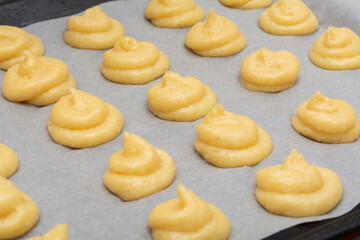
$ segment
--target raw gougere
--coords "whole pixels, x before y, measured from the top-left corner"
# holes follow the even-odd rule
[[[324,214],[330,211],[338,204],[342,197],[342,184],[340,179],[336,173],[328,169],[312,165],[307,162],[304,157],[294,149],[282,165],[270,166],[258,171],[256,175],[257,187],[255,192],[258,202],[268,211],[275,214],[291,217],[306,217],[320,215]]]
[[[5,177],[3,178],[8,178],[14,174],[17,170],[19,166],[19,162],[18,158],[16,154],[12,149],[5,145],[1,143],[0,144],[0,176]]]
[[[69,240],[68,235],[68,228],[67,224],[59,224],[55,226],[45,234],[42,236],[36,237],[32,237],[25,240]]]
[[[117,83],[128,84],[145,84],[154,80],[163,75],[165,71],[169,69],[170,65],[168,57],[151,42],[138,41],[130,37],[123,37],[115,43],[114,48],[104,53],[101,69],[102,74],[109,80]]]
[[[230,222],[224,213],[220,209],[213,205],[202,200],[198,197],[190,190],[186,189],[181,183],[177,189],[177,193],[180,199],[172,199],[158,205],[153,209],[148,219],[148,223],[152,231],[153,240],[175,240],[179,239],[194,240],[209,240],[207,239],[226,240],[230,236],[231,230],[231,226]]]
[[[170,155],[164,151],[154,147],[146,141],[137,135],[125,132],[124,135],[124,148],[112,155],[109,160],[109,168],[104,177],[104,184],[109,190],[125,201],[137,200],[160,191],[168,187],[172,182],[175,177],[176,171],[174,162]]]
[[[245,10],[255,9],[260,8],[265,8],[271,5],[273,1],[274,0],[219,0],[222,4],[228,7],[235,8],[239,8]]]

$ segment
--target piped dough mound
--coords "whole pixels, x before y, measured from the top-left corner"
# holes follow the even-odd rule
[[[178,184],[177,193],[180,199],[172,199],[158,205],[152,210],[148,219],[148,223],[152,231],[153,240],[173,240],[177,239],[196,240],[205,240],[209,239],[224,240],[228,239],[231,233],[231,226],[230,222],[224,213],[220,209],[213,205],[202,200],[198,197],[190,190],[186,189],[182,184]]]
[[[300,0],[280,0],[267,9],[260,15],[259,22],[260,27],[266,32],[271,34],[278,35],[306,35],[315,32],[318,28],[318,20],[309,8]]]
[[[244,10],[248,10],[260,8],[265,8],[271,5],[273,1],[274,0],[219,0],[222,4],[228,7],[235,8],[239,8]]]
[[[195,53],[201,56],[206,57],[220,57],[229,56],[241,51],[245,48],[246,44],[246,39],[244,35],[240,32],[236,24],[227,18],[217,15],[214,10],[210,10],[207,17],[206,22],[201,22],[196,24],[190,29],[185,38],[185,45]]]
[[[104,53],[101,69],[102,74],[109,80],[117,83],[128,84],[146,84],[162,76],[166,70],[170,68],[169,58],[152,43],[143,41],[138,41],[130,37],[123,37],[115,43],[114,48]]]
[[[15,152],[9,147],[1,143],[0,144],[0,176],[7,178],[11,177],[17,170],[19,166],[19,161],[17,156]]]
[[[138,135],[124,132],[124,148],[112,155],[109,160],[109,168],[104,177],[104,184],[109,190],[120,197],[123,201],[128,201],[140,199],[163,190],[169,186],[175,177],[176,171],[173,159],[164,151],[154,147]]]
[[[38,220],[39,216],[39,211],[37,206],[33,200],[26,194],[15,187],[12,182],[0,176],[0,239],[11,239],[19,237],[23,235],[32,229],[36,224]]]
[[[342,197],[342,184],[340,179],[336,173],[326,168],[314,166],[308,163],[302,155],[294,149],[282,165],[271,166],[258,171],[256,175],[257,187],[255,192],[257,200],[266,210],[274,214],[292,217],[307,217],[321,215],[329,212],[338,204]]]
[[[43,236],[33,237],[26,239],[27,240],[69,240],[68,235],[68,228],[67,224],[58,224],[55,226],[45,234]]]
[[[300,69],[300,63],[294,55],[287,51],[280,51],[274,52],[265,48],[256,51],[245,58],[242,62],[240,72],[241,72],[240,79],[241,84],[250,91],[273,92],[277,92],[282,91],[294,85],[298,76]]]
[[[348,143],[353,142],[359,138],[360,132],[360,123],[352,106],[345,101],[337,99],[331,99],[323,95],[319,91],[312,96],[311,99],[304,102],[298,107],[296,114],[292,118],[292,126],[297,132],[309,138],[319,142],[328,143]]]
[[[360,39],[358,35],[351,30],[347,28],[343,28],[329,27],[316,41],[310,51],[309,56],[310,60],[317,66],[325,69],[332,70],[342,70],[355,69],[360,68]]]
[[[151,21],[153,25],[164,28],[177,28],[188,27],[193,25],[203,20],[205,16],[205,11],[192,0],[151,0],[148,4],[145,11],[145,17]]]
[[[227,168],[240,167],[250,165],[254,165],[263,160],[268,156],[269,156],[272,150],[272,142],[270,136],[250,118],[225,111],[222,105],[218,104],[206,115],[204,121],[197,125],[196,129],[198,136],[194,144],[196,151],[208,162],[216,167]]]
[[[103,12],[101,7],[96,6],[86,10],[82,16],[73,16],[68,19],[66,24],[68,29],[64,35],[64,41],[71,46],[76,48],[83,49],[91,49],[95,50],[106,49],[113,47],[116,41],[125,35],[125,31],[123,25],[119,22],[114,19],[110,18]]]
[[[28,52],[25,55],[24,61],[10,68],[5,75],[2,86],[2,91],[5,98],[12,102],[23,102],[39,106],[43,106],[52,104],[58,101],[63,96],[70,94],[69,87],[76,88],[76,81],[69,72],[67,65],[61,60],[54,58],[35,56]]]
[[[63,97],[53,106],[50,117],[48,121],[48,130],[52,138],[56,143],[73,148],[84,148],[93,147],[107,142],[113,139],[119,135],[123,127],[123,118],[119,110],[118,110],[112,105],[103,101],[97,97],[88,93],[75,89],[71,89],[71,94]]]
[[[33,35],[19,28],[10,26],[0,25],[0,69],[7,70],[11,67],[23,61],[24,57],[24,52],[28,51],[37,56],[42,56],[45,51],[44,47],[40,39]]]
[[[183,122],[186,121],[194,121],[203,117],[217,102],[217,97],[213,91],[199,80],[193,77],[183,77],[177,73],[167,71],[162,78],[163,80],[149,89],[148,94],[148,106],[150,111],[156,116],[162,119],[166,120]]]

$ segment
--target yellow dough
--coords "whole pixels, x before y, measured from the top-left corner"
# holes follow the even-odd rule
[[[19,64],[15,65],[8,70],[4,77],[2,88],[3,95],[8,100],[12,102],[23,102],[39,106],[43,106],[52,104],[58,101],[63,96],[70,94],[69,87],[76,88],[76,82],[70,73],[66,64],[60,60],[54,58],[35,56],[28,52],[25,55],[25,60]]]
[[[190,190],[186,189],[182,184],[178,184],[177,193],[180,199],[172,199],[158,205],[153,209],[147,222],[152,230],[153,239],[158,240],[178,240],[182,239],[191,240],[206,240],[210,239],[223,240],[228,239],[231,233],[231,226],[230,222],[224,213],[220,209],[213,205],[202,200],[198,197]]]
[[[168,71],[164,74],[162,82],[159,82],[149,89],[148,94],[148,106],[151,112],[158,117],[165,120],[176,121],[194,121],[203,117],[217,102],[217,97],[213,91],[199,80],[193,77],[183,77],[177,73]]]
[[[168,187],[172,182],[175,177],[176,171],[174,162],[170,155],[164,151],[154,147],[138,135],[124,132],[124,148],[112,155],[109,160],[109,169],[104,176],[104,184],[109,190],[125,201],[137,200],[158,192]]]
[[[320,215],[324,214],[332,210],[339,202],[342,196],[342,184],[340,179],[336,173],[328,169],[312,165],[307,162],[304,157],[295,150],[292,150],[291,154],[288,156],[283,165],[271,166],[258,171],[256,175],[257,187],[255,192],[258,202],[268,211],[274,214],[292,217],[306,217]]]
[[[222,105],[218,104],[206,115],[204,121],[197,125],[196,129],[198,136],[195,141],[194,146],[198,153],[208,162],[215,166],[223,168],[241,167],[247,165],[254,165],[263,160],[268,156],[269,156],[272,150],[272,142],[270,136],[250,118],[225,111]]]
[[[343,70],[360,68],[360,39],[358,35],[351,30],[347,28],[343,28],[329,27],[326,32],[321,35],[316,41],[312,48],[311,48],[309,56],[311,61],[317,66],[325,69],[334,70]]]
[[[217,15],[214,10],[210,10],[207,17],[206,22],[201,22],[196,24],[190,29],[185,38],[185,45],[192,50],[197,54],[204,57],[220,57],[229,56],[239,52],[244,49],[246,45],[246,41],[245,37],[239,30],[236,24],[227,18]]]
[[[24,51],[28,51],[37,56],[42,56],[45,51],[44,47],[40,39],[33,35],[19,28],[10,26],[0,25],[0,69],[5,70],[9,69],[10,67],[23,61],[24,57]]]
[[[345,101],[337,99],[331,99],[321,94],[321,92],[316,92],[311,98],[311,99],[304,102],[298,107],[296,114],[292,118],[292,126],[296,131],[305,136],[316,141],[326,143],[348,143],[356,141],[360,134],[360,123],[353,108]]]
[[[160,27],[167,28],[177,28],[188,27],[194,25],[194,24],[203,20],[205,16],[205,11],[192,0],[151,0],[148,4],[145,11],[145,17],[151,21],[153,25]]]
[[[243,86],[249,90],[253,91],[270,92],[277,92],[282,91],[294,85],[300,70],[300,63],[294,55],[287,51],[282,51],[274,52],[265,48],[256,51],[245,58],[242,62],[240,72],[241,72],[240,81]]]
[[[5,145],[1,143],[0,144],[0,176],[5,177],[3,178],[8,178],[14,174],[17,170],[19,166],[19,162],[18,158],[16,154],[12,149]]]
[[[170,65],[168,57],[152,43],[142,41],[138,41],[130,37],[123,37],[115,43],[114,48],[104,53],[101,69],[102,74],[109,80],[117,83],[128,84],[145,84],[154,80],[163,75],[165,71],[169,69]]]
[[[53,106],[50,117],[48,121],[48,130],[51,136],[56,143],[74,148],[84,148],[93,147],[107,142],[113,139],[119,135],[123,127],[123,118],[119,110],[118,110],[111,104],[103,102],[102,100],[95,96],[85,92],[71,88],[71,94],[63,97]]]
[[[39,211],[37,206],[33,200],[29,196],[22,192],[14,186],[12,182],[0,176],[0,239],[11,239],[19,237],[23,235],[32,229],[36,224],[38,220],[39,216]]]
[[[318,23],[317,19],[309,8],[300,0],[279,0],[277,3],[273,4],[270,8],[266,9],[259,19],[259,24],[262,29],[266,32],[271,34],[280,35],[304,35],[309,34],[315,32],[318,28]]]
[[[260,8],[265,8],[271,5],[273,1],[274,0],[219,0],[222,4],[228,7],[235,8],[239,8],[245,10],[255,9]]]
[[[67,224],[59,224],[55,226],[52,229],[42,236],[29,238],[25,240],[68,240],[68,228]]]
[[[73,16],[69,18],[67,22],[67,26],[68,30],[64,33],[64,41],[71,46],[76,48],[85,49],[105,49],[113,47],[116,41],[125,35],[125,31],[123,25],[119,22],[114,19],[110,18],[103,12],[101,7],[96,6],[86,10],[82,16]]]

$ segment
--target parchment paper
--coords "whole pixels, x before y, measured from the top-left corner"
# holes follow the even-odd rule
[[[9,102],[0,96],[0,122],[1,126],[0,141],[15,150],[20,160],[20,169],[10,180],[20,189],[32,197],[39,206],[41,215],[37,226],[24,237],[42,235],[57,223],[69,223],[69,239],[151,239],[151,233],[147,225],[147,218],[155,206],[169,199],[177,198],[176,189],[179,182],[191,189],[202,199],[217,206],[225,212],[232,224],[231,239],[259,239],[295,224],[338,216],[352,209],[360,200],[359,156],[360,152],[359,141],[348,144],[323,144],[307,139],[291,128],[290,120],[299,105],[319,90],[328,97],[346,100],[360,115],[360,70],[331,71],[318,68],[309,61],[307,53],[316,40],[329,26],[348,27],[360,36],[360,1],[304,0],[320,21],[318,32],[305,36],[273,36],[262,31],[258,26],[258,18],[263,9],[245,11],[227,8],[215,0],[197,0],[206,11],[212,9],[235,22],[248,41],[247,47],[241,52],[231,57],[219,58],[205,58],[195,55],[184,46],[184,38],[189,28],[179,29],[163,29],[155,27],[144,18],[144,10],[148,1],[125,1],[111,2],[101,5],[107,14],[123,23],[127,35],[140,40],[153,42],[170,58],[171,70],[186,76],[196,77],[215,91],[219,101],[229,111],[250,117],[270,134],[274,147],[271,155],[256,166],[230,169],[220,169],[209,164],[200,157],[193,148],[196,133],[195,126],[203,120],[182,123],[159,120],[147,108],[147,90],[161,79],[142,86],[133,86],[117,84],[107,81],[100,73],[103,51],[79,50],[66,45],[63,40],[63,34],[66,29],[66,18],[51,20],[28,26],[25,30],[38,36],[46,47],[46,56],[59,58],[68,64],[71,73],[77,81],[79,89],[95,95],[117,107],[124,116],[124,131],[138,134],[155,146],[168,152],[174,159],[177,170],[176,179],[170,187],[158,193],[137,201],[124,202],[105,188],[102,181],[103,175],[107,169],[109,156],[123,147],[123,133],[111,142],[89,149],[75,150],[54,143],[47,132],[47,122],[52,106],[40,107]],[[344,192],[342,201],[331,213],[322,216],[297,219],[270,214],[257,203],[254,192],[256,186],[255,175],[258,170],[271,165],[281,164],[294,147],[312,164],[322,166],[337,172],[343,182]],[[296,84],[290,89],[275,94],[250,92],[239,84],[240,65],[245,56],[264,46],[272,50],[289,50],[301,61],[301,70]],[[0,70],[0,79],[6,73]]]

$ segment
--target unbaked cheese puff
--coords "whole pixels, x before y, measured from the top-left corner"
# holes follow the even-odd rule
[[[25,240],[69,240],[68,235],[68,228],[67,224],[58,224],[55,226],[50,230],[42,236],[28,238],[28,239]]]
[[[19,161],[17,156],[15,152],[9,147],[1,143],[0,144],[0,176],[5,177],[3,178],[8,178],[14,174],[17,170],[19,166]]]
[[[219,0],[222,4],[228,7],[235,8],[239,8],[245,10],[255,9],[260,8],[265,8],[271,5],[273,1],[274,0]]]
[[[104,185],[112,192],[120,197],[123,201],[130,201],[140,199],[165,189],[171,184],[175,177],[176,171],[174,162],[170,155],[164,151],[153,146],[139,136],[135,134],[124,132],[124,148],[112,155],[109,160],[109,168],[104,177]]]
[[[306,35],[315,32],[318,28],[318,20],[310,9],[300,0],[280,0],[264,11],[261,15],[259,19],[259,25],[265,32],[276,35]]]
[[[44,55],[45,50],[43,45],[40,39],[33,35],[19,28],[11,26],[0,25],[0,69],[7,70],[11,67],[23,61],[25,56],[24,57],[24,52],[27,51],[31,52],[33,55],[40,56]]]
[[[76,82],[72,75],[69,72],[68,66],[61,60],[54,58],[39,56],[35,56],[29,52],[26,52],[24,61],[10,68],[5,75],[2,86],[2,93],[6,99],[12,102],[23,102],[39,106],[43,106],[52,104],[58,101],[63,96],[70,94],[70,90],[69,87],[76,88]]]
[[[217,98],[214,92],[207,86],[197,79],[189,76],[183,78],[180,74],[168,71],[163,75],[162,82],[157,83],[148,90],[148,107],[151,112],[158,117],[165,120],[183,122],[190,121],[194,121],[203,117],[217,102]]]
[[[153,25],[160,27],[167,28],[177,28],[188,27],[194,25],[194,24],[203,20],[205,16],[205,11],[192,0],[151,0],[148,4],[145,11],[145,17],[151,21]]]
[[[110,81],[123,84],[146,84],[162,76],[166,70],[170,68],[169,58],[152,43],[143,41],[137,41],[136,39],[129,37],[123,37],[115,43],[114,48],[104,53],[101,69],[102,74]]]
[[[210,10],[207,17],[206,22],[201,22],[194,25],[189,31],[186,35],[185,40],[185,45],[195,53],[201,56],[206,57],[223,57],[232,55],[239,52],[245,48],[246,44],[246,39],[244,35],[240,32],[236,24],[227,18],[222,16],[217,15],[214,10]]]
[[[297,132],[315,141],[326,143],[351,143],[358,139],[360,134],[360,123],[352,106],[345,101],[337,99],[332,99],[325,96],[319,91],[312,96],[310,100],[307,100],[300,105],[297,110],[295,115],[292,118],[292,126]]]
[[[148,223],[152,231],[153,240],[224,240],[228,239],[231,233],[231,225],[229,220],[223,212],[217,207],[201,199],[190,190],[185,188],[182,184],[178,184],[177,193],[180,199],[172,199],[158,205],[152,210],[148,219]]]
[[[10,181],[1,176],[0,177],[0,239],[13,239],[21,236],[30,231],[36,224],[39,218],[39,210],[36,204],[28,195],[16,188],[16,186]]]
[[[245,58],[241,64],[240,73],[240,81],[242,85],[249,90],[253,91],[270,92],[277,92],[282,91],[294,85],[298,76],[300,69],[300,63],[294,55],[288,51],[279,51],[275,52],[263,47],[262,49],[256,51]]]
[[[71,46],[76,48],[83,49],[107,49],[113,47],[116,41],[125,35],[125,31],[123,25],[115,19],[110,18],[103,12],[101,7],[96,6],[86,10],[82,16],[73,16],[68,19],[66,24],[68,29],[64,35],[64,41]]]
[[[325,69],[332,70],[342,70],[355,69],[360,68],[360,39],[358,35],[351,30],[347,28],[343,28],[329,27],[316,41],[310,51],[309,56],[310,60],[317,66]]]
[[[216,167],[229,168],[247,166],[256,164],[263,160],[270,155],[273,145],[270,137],[267,132],[256,124],[252,119],[226,111],[222,105],[218,104],[206,115],[204,121],[197,125],[196,129],[198,137],[195,141],[194,146],[197,152],[208,162]]]
[[[270,166],[258,171],[256,175],[257,188],[255,192],[257,201],[268,211],[274,214],[291,217],[307,217],[325,214],[332,210],[340,201],[342,197],[342,184],[338,175],[334,172],[326,168],[315,166],[308,163],[305,159],[303,155],[299,154],[296,150],[292,150],[291,154],[287,157],[283,165]]]

